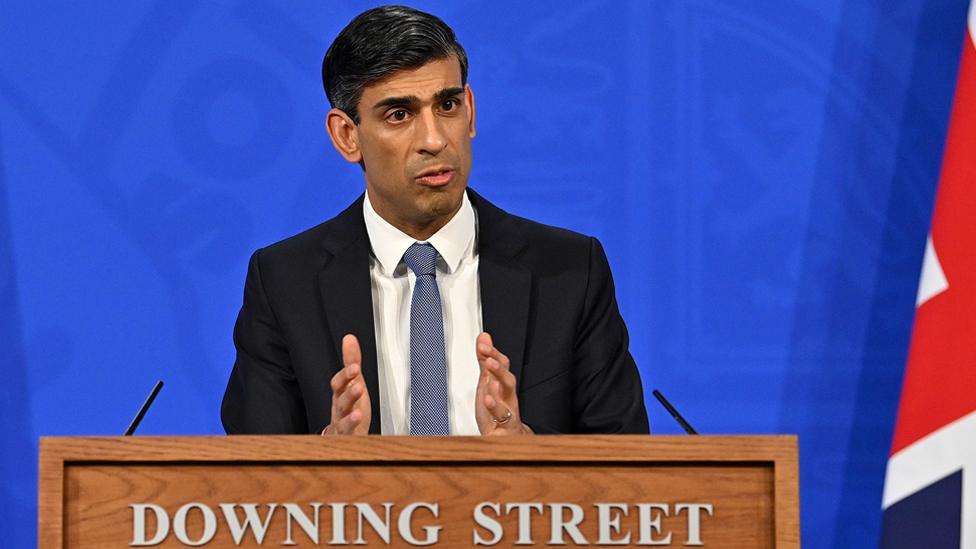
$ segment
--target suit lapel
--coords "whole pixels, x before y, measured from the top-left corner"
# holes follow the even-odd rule
[[[510,216],[469,189],[469,196],[478,213],[478,227],[479,279],[484,330],[491,335],[495,346],[510,359],[511,370],[519,383],[524,362],[527,325],[531,296],[532,274],[517,259],[525,245],[524,239],[511,224]]]
[[[363,359],[362,371],[371,400],[372,418],[369,432],[376,435],[381,432],[376,345],[369,268],[369,244],[362,213],[363,201],[361,197],[336,218],[336,228],[322,244],[331,257],[319,274],[319,286],[331,339],[341,366],[341,341],[344,335],[351,333],[356,336],[360,344]]]

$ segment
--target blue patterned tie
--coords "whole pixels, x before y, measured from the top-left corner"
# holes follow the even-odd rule
[[[435,268],[438,253],[432,245],[415,243],[408,248],[403,259],[416,276],[411,305],[410,332],[410,395],[411,399],[410,430],[411,435],[450,435],[448,407],[447,371],[441,301],[436,279]]]

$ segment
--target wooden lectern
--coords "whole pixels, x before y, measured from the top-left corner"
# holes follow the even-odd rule
[[[73,549],[140,547],[253,547],[378,546],[499,547],[560,545],[749,548],[799,548],[797,445],[795,436],[599,436],[469,437],[333,437],[299,436],[155,437],[47,437],[40,440],[39,547]]]

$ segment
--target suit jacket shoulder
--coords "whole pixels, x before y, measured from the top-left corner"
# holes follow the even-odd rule
[[[257,250],[256,254],[260,256],[262,268],[267,269],[266,275],[275,276],[279,274],[289,277],[298,274],[319,273],[330,259],[351,245],[361,244],[361,239],[366,238],[362,212],[363,200],[362,196],[335,217],[292,236]]]
[[[548,271],[566,272],[566,269],[577,270],[584,267],[595,238],[567,229],[548,225],[504,211],[469,189],[469,195],[479,215],[479,254],[487,251],[489,255],[497,253],[511,257],[518,257],[524,263],[530,264],[535,272],[541,274]]]
[[[337,216],[319,225],[256,251],[249,264],[242,307],[235,325],[234,338],[237,356],[222,403],[221,416],[227,433],[317,433],[328,423],[331,407],[330,379],[341,367],[341,338],[348,333],[358,336],[364,355],[364,374],[370,394],[379,394],[375,368],[375,350],[368,268],[368,243],[362,218],[362,201],[361,197]],[[378,402],[374,399],[374,417],[379,417]],[[377,420],[371,430],[380,431]]]

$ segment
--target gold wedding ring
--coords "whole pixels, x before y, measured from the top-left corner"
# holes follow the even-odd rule
[[[511,409],[508,409],[506,414],[503,418],[499,419],[492,416],[492,420],[498,425],[502,425],[506,424],[510,422],[513,416]]]

